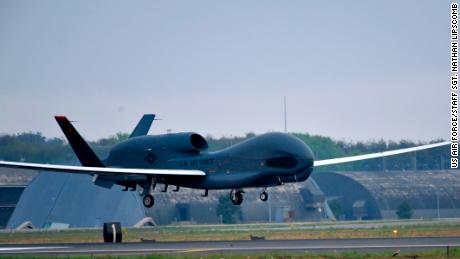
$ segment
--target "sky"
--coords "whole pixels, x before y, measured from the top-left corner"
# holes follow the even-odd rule
[[[398,140],[426,141],[443,138],[448,140],[450,112],[450,48],[450,1],[283,1],[265,0],[243,1],[185,1],[53,0],[0,0],[0,133],[41,132],[48,137],[63,137],[53,115],[65,115],[76,121],[75,126],[86,139],[93,140],[120,132],[130,132],[144,113],[154,113],[163,120],[155,121],[149,134],[161,134],[167,132],[193,131],[206,136],[241,136],[248,132],[260,133],[284,130],[283,96],[287,98],[287,131],[322,135],[345,141]]]

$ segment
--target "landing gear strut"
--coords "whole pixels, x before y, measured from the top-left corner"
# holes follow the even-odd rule
[[[143,205],[147,208],[151,208],[154,204],[154,199],[153,195],[149,194],[148,194],[143,197]]]
[[[242,196],[243,191],[238,191],[232,190],[230,194],[230,198],[231,200],[234,205],[240,205],[243,201],[243,194]]]

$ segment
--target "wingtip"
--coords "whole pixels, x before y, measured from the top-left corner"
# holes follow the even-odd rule
[[[56,120],[67,120],[66,116],[62,115],[58,115],[54,116]]]
[[[427,146],[431,146],[429,145],[434,146],[442,146],[451,145],[452,142],[448,141],[444,141],[442,142],[438,142],[426,145]]]

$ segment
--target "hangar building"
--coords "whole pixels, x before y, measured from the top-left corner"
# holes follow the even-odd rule
[[[44,172],[35,177],[24,191],[8,223],[8,228],[15,228],[23,223],[30,220],[34,226],[38,228],[46,228],[55,226],[66,227],[100,227],[104,222],[115,221],[120,221],[124,226],[129,226],[133,225],[144,217],[144,210],[138,195],[133,192],[122,192],[120,188],[104,189],[93,184],[91,176],[74,174],[60,174]]]
[[[37,173],[33,171],[24,172],[24,170],[11,169],[7,169],[3,168],[0,174],[0,229],[5,228],[9,220],[15,209],[17,203],[22,195],[23,191],[32,179]]]
[[[396,219],[396,209],[402,202],[407,201],[413,211],[413,218],[436,218],[439,210],[439,217],[460,217],[460,174],[456,171],[407,171],[404,172],[314,172],[311,178],[305,182],[269,188],[269,201],[261,202],[258,198],[261,189],[248,189],[244,195],[244,200],[238,218],[240,222],[261,222],[312,221],[336,217],[343,220],[365,219]],[[155,207],[145,210],[137,192],[122,192],[120,186],[115,186],[111,189],[106,189],[93,185],[91,177],[85,175],[41,173],[25,189],[8,223],[7,228],[14,228],[26,221],[32,221],[33,225],[40,228],[56,225],[71,227],[98,227],[108,221],[119,221],[125,226],[132,226],[147,216],[151,216],[157,224],[175,224],[218,223],[222,220],[216,212],[219,196],[223,195],[228,196],[228,191],[210,191],[208,197],[201,197],[204,191],[181,188],[179,192],[169,191],[165,193],[160,192],[163,186],[159,185],[155,191]]]
[[[314,221],[315,220],[320,220],[323,216],[324,197],[322,193],[311,181],[295,184],[289,184],[277,187],[268,188],[269,198],[267,202],[260,201],[259,196],[262,188],[246,189],[244,195],[244,201],[241,205],[241,212],[237,217],[240,222],[286,222],[304,220]],[[219,191],[209,190],[209,197],[202,197],[204,191],[181,188],[179,192],[168,192],[166,193],[156,192],[155,196],[156,202],[155,206],[147,211],[147,215],[150,215],[159,224],[192,223],[202,223],[215,224],[221,222],[221,218],[216,212],[219,197],[223,196],[228,199],[229,194],[229,190]]]
[[[460,175],[458,171],[390,171],[388,172],[317,172],[312,175],[324,194],[329,205],[335,204],[339,211],[339,218],[348,220],[359,219],[397,219],[396,212],[401,203],[407,202],[412,210],[413,214],[412,218],[435,218],[440,217],[445,218],[460,217]]]

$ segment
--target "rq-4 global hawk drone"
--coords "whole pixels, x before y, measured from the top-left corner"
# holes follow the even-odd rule
[[[72,166],[14,162],[0,161],[0,166],[18,168],[44,170],[60,173],[75,173],[92,175],[94,184],[110,189],[115,183],[133,191],[138,186],[142,187],[143,203],[145,207],[152,207],[154,203],[153,190],[158,183],[163,184],[165,193],[169,185],[175,186],[175,192],[181,187],[204,189],[204,196],[208,195],[208,190],[221,189],[230,189],[230,198],[234,205],[240,205],[243,200],[243,188],[261,188],[260,200],[264,201],[268,200],[267,187],[280,185],[287,183],[306,181],[315,167],[388,156],[432,148],[450,144],[449,142],[444,142],[397,150],[370,154],[315,161],[311,149],[303,142],[294,136],[282,133],[268,133],[256,136],[250,139],[215,152],[207,152],[208,143],[200,134],[189,132],[149,136],[147,134],[156,115],[146,113],[140,121],[128,139],[114,146],[106,159],[100,160],[72,125],[66,117],[62,116],[55,117],[79,160],[82,166]]]

